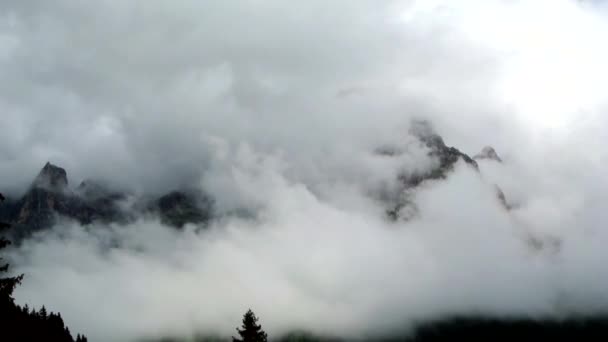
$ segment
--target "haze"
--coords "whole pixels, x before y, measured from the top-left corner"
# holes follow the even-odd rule
[[[14,268],[27,276],[15,295],[19,302],[53,307],[71,326],[97,341],[121,341],[212,333],[230,337],[246,309],[253,308],[271,337],[297,329],[350,338],[401,331],[417,321],[453,314],[478,313],[499,316],[549,317],[605,313],[608,306],[606,232],[608,108],[608,48],[603,44],[608,33],[608,11],[602,1],[388,0],[286,2],[271,0],[215,1],[0,1],[0,158],[0,191],[21,195],[47,160],[66,168],[73,186],[86,178],[98,179],[136,194],[160,193],[183,186],[198,187],[214,198],[220,217],[204,229],[191,225],[179,232],[147,217],[127,226],[94,224],[85,228],[67,220],[23,243],[11,256]],[[491,144],[504,162],[480,161],[480,174],[461,161],[447,179],[424,183],[411,194],[416,214],[409,220],[389,221],[381,197],[385,190],[396,188],[399,172],[430,169],[435,161],[407,134],[412,121],[429,120],[446,142],[471,155]],[[375,152],[386,145],[404,152],[398,158],[387,158]],[[495,184],[502,189],[512,210],[506,210],[496,197]]]

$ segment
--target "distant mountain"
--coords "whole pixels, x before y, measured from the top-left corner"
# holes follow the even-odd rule
[[[479,166],[476,159],[490,158],[496,160],[500,160],[494,149],[486,147],[483,151],[474,158],[461,151],[455,147],[448,146],[440,135],[436,133],[431,124],[427,121],[413,121],[409,132],[422,146],[427,148],[429,157],[436,159],[437,163],[433,168],[424,172],[414,173],[405,173],[398,175],[400,189],[388,200],[390,206],[387,210],[387,214],[391,219],[396,220],[400,219],[407,220],[416,215],[417,211],[414,201],[412,199],[412,190],[426,182],[446,179],[454,169],[457,162],[462,161],[476,172],[480,172]],[[496,185],[497,198],[507,210],[509,207],[504,192]],[[396,156],[395,153],[388,153],[384,152],[383,154],[392,157]]]
[[[135,199],[135,203],[130,205],[129,201],[131,197],[126,193],[111,190],[100,183],[89,180],[82,182],[75,190],[69,187],[68,176],[66,170],[48,162],[41,170],[23,197],[16,199],[8,198],[5,205],[0,208],[0,219],[13,224],[13,238],[18,239],[28,236],[32,233],[48,228],[54,225],[59,217],[63,217],[74,220],[84,225],[97,222],[125,224],[132,221],[139,215],[155,215],[161,218],[162,222],[170,226],[181,227],[188,223],[202,224],[211,218],[212,200],[199,191],[191,190],[174,191],[156,198]]]
[[[199,225],[208,223],[213,218],[213,199],[199,190],[191,189],[176,190],[157,196],[137,197],[124,192],[113,190],[102,183],[92,180],[85,180],[77,187],[73,189],[69,187],[68,173],[62,167],[47,163],[41,170],[23,197],[15,199],[9,198],[0,210],[0,218],[14,225],[15,239],[27,236],[34,232],[48,228],[54,225],[59,217],[65,217],[86,225],[97,222],[125,224],[133,221],[142,216],[157,216],[164,224],[178,228],[190,223]],[[409,133],[428,153],[436,162],[434,167],[424,172],[405,173],[396,175],[398,186],[385,194],[383,199],[387,204],[387,215],[394,220],[407,220],[416,215],[416,207],[412,197],[413,190],[425,182],[446,179],[454,169],[457,162],[462,161],[474,171],[479,172],[478,160],[491,160],[502,162],[494,148],[487,147],[473,158],[454,147],[448,146],[427,121],[417,121],[412,123]],[[381,155],[391,158],[400,156],[400,150],[389,147],[375,151]],[[510,208],[504,193],[500,188],[496,186],[497,197],[506,209]]]
[[[455,165],[460,159],[477,171],[479,171],[479,167],[476,161],[466,154],[454,147],[447,146],[442,137],[435,132],[429,122],[425,121],[415,121],[410,129],[410,134],[415,137],[429,149],[429,156],[437,158],[440,164],[429,172],[400,178],[407,186],[411,187],[416,186],[427,180],[445,179],[454,168]]]
[[[476,160],[483,160],[485,159],[497,161],[502,163],[502,160],[494,149],[494,148],[490,146],[487,146],[483,148],[481,152],[474,156],[475,161]]]

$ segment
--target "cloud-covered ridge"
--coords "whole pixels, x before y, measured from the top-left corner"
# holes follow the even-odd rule
[[[98,340],[112,341],[207,332],[230,335],[244,310],[252,306],[272,336],[298,328],[331,335],[347,331],[356,336],[394,331],[416,321],[453,314],[519,315],[537,317],[603,313],[608,305],[605,287],[606,195],[606,87],[608,50],[601,45],[608,31],[605,6],[591,1],[357,1],[310,1],[300,4],[271,1],[178,2],[105,0],[87,4],[64,0],[40,3],[8,0],[0,3],[0,127],[0,189],[17,198],[25,192],[39,168],[49,160],[69,170],[71,187],[90,177],[137,196],[159,196],[178,188],[198,188],[211,196],[219,213],[205,228],[190,224],[179,232],[146,215],[124,224],[94,222],[83,226],[67,220],[25,242],[12,253],[14,267],[28,275],[16,294],[18,301],[46,305],[60,311],[70,326]],[[476,159],[477,169],[458,157],[448,175],[404,187],[402,175],[424,174],[442,164],[430,147],[408,132],[415,120],[429,120],[446,143],[473,157],[484,145],[494,146],[502,162],[487,158]],[[396,221],[387,214],[397,201],[408,209]],[[506,207],[497,194],[497,185],[506,198]]]

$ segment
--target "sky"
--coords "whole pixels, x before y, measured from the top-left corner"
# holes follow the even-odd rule
[[[188,0],[172,3],[161,1],[4,1],[0,2],[0,104],[0,190],[15,196],[23,192],[47,160],[66,168],[73,187],[86,178],[100,179],[137,193],[158,193],[184,186],[198,186],[213,196],[222,210],[245,208],[257,214],[252,218],[226,217],[202,232],[194,226],[179,234],[150,219],[125,226],[80,226],[66,221],[13,252],[14,266],[28,276],[16,294],[19,302],[42,303],[60,312],[70,326],[100,341],[125,341],[170,335],[187,336],[203,332],[231,335],[243,312],[251,306],[272,335],[299,328],[325,334],[351,333],[357,336],[395,331],[416,320],[472,312],[500,315],[552,316],[603,312],[608,304],[604,250],[607,194],[606,170],[608,49],[603,42],[608,32],[608,10],[602,1],[403,0],[313,1],[297,3],[269,0],[206,2]],[[412,119],[428,119],[447,142],[472,156],[488,144],[497,149],[505,163],[480,162],[480,174],[461,164],[447,180],[426,183],[412,194],[417,214],[411,221],[387,222],[379,196],[386,189],[395,189],[398,173],[429,169],[434,163],[407,133]],[[385,158],[373,152],[386,145],[404,151],[396,158]],[[507,212],[496,199],[494,185],[499,184],[513,209]],[[531,247],[531,241],[542,241],[541,248]]]

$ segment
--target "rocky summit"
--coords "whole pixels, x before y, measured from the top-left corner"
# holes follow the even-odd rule
[[[49,162],[47,162],[38,175],[34,181],[32,187],[38,188],[42,188],[55,191],[63,191],[67,189],[68,185],[67,172],[62,168],[54,165]]]
[[[12,233],[14,239],[18,240],[28,236],[35,232],[52,227],[61,218],[73,220],[81,224],[86,225],[98,222],[123,224],[133,221],[138,215],[132,211],[137,211],[141,214],[154,215],[160,217],[163,223],[176,227],[181,227],[188,223],[200,224],[207,222],[211,214],[212,202],[200,192],[192,191],[185,192],[175,191],[157,198],[136,199],[137,204],[128,206],[129,195],[122,192],[112,191],[100,183],[89,180],[84,181],[75,189],[70,189],[66,170],[48,162],[42,169],[29,188],[21,198],[7,198],[6,204],[0,207],[0,219],[13,225]]]
[[[477,172],[481,171],[477,162],[478,157],[472,158],[455,147],[448,146],[440,135],[436,133],[432,125],[426,120],[412,121],[409,133],[413,137],[428,150],[427,155],[435,160],[436,164],[432,168],[423,172],[415,173],[404,173],[398,175],[398,183],[400,187],[396,192],[389,196],[387,214],[392,220],[396,220],[400,219],[407,220],[416,215],[417,209],[412,198],[414,189],[425,182],[446,179],[454,169],[457,162],[462,161],[467,165]],[[497,198],[506,209],[509,209],[506,197],[500,187],[496,186]],[[500,160],[494,149],[485,148],[483,151],[489,158]],[[394,152],[387,153],[386,149],[378,151],[383,155],[391,157],[395,156]]]
[[[497,153],[494,148],[490,146],[487,146],[483,148],[481,152],[474,156],[475,161],[476,160],[493,160],[498,162],[502,162],[502,160]]]
[[[439,163],[435,168],[425,173],[405,176],[401,174],[400,179],[406,187],[414,187],[426,180],[430,180],[445,179],[449,172],[453,170],[456,163],[460,160],[471,166],[478,172],[479,168],[477,163],[473,158],[454,147],[447,146],[442,137],[436,133],[431,125],[428,121],[414,121],[410,129],[410,134],[415,137],[429,149],[428,156],[438,159]]]

